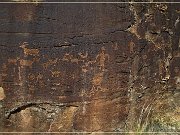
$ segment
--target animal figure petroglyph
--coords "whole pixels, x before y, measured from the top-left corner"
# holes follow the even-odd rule
[[[70,60],[72,61],[70,62],[78,64],[79,60],[76,58],[74,58]]]
[[[38,60],[35,58],[32,59],[34,60],[30,60],[20,59],[19,62],[21,67],[27,67],[32,68],[32,64],[36,61]]]
[[[81,54],[83,53],[78,53],[78,54],[80,57],[80,59],[79,59],[75,57],[72,57],[74,56],[68,53],[65,54],[62,60],[65,61],[74,63],[78,64],[80,60],[81,61],[84,62],[88,55],[87,51],[85,55]]]
[[[47,67],[57,63],[58,59],[57,57],[55,60],[50,60],[47,62],[42,64],[43,68],[45,69],[49,68]]]
[[[37,49],[30,49],[26,48],[28,44],[27,42],[23,42],[23,43],[20,47],[23,49],[25,57],[26,56],[30,55],[33,56],[39,56],[39,50]]]

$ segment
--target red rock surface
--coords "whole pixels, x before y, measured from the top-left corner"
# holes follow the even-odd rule
[[[51,4],[36,3],[32,4],[0,4],[0,113],[0,131],[5,132],[112,132],[178,132],[180,127],[179,107],[180,73],[180,54],[179,50],[180,42],[180,4],[156,3],[147,3],[139,4],[135,3],[97,4]]]

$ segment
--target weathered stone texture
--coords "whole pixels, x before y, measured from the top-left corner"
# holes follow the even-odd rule
[[[15,131],[20,132],[24,131],[39,132],[79,132],[86,131],[90,132],[101,131],[124,131],[145,132],[149,131],[156,132],[164,131],[175,132],[179,131],[180,125],[179,111],[180,69],[180,4],[132,4],[128,3],[114,4],[39,4],[0,4],[0,114],[0,131],[5,132],[10,132]]]

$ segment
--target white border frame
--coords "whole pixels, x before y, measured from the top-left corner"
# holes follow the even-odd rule
[[[139,133],[143,134],[141,133],[146,134],[164,134],[162,135],[167,134],[180,134],[180,132],[0,132],[1,133],[15,134],[19,133],[26,134],[30,133],[39,134],[47,134],[45,133],[50,134],[57,134],[61,133],[74,134],[93,134],[91,133],[99,134],[103,134],[101,133],[106,134],[111,134],[118,133],[123,134],[121,133],[130,134]]]
[[[152,3],[157,4],[160,3],[158,4],[163,3],[165,4],[165,3],[169,4],[167,3],[171,4],[169,3],[173,4],[174,3],[175,4],[180,3],[180,1],[178,2],[179,1],[173,2],[169,1],[169,2],[166,1],[162,2],[164,1],[160,2],[159,1],[153,2],[155,1],[149,2],[127,2],[129,1],[125,2],[117,2],[119,1],[115,2],[109,2],[111,1],[107,2],[102,2],[104,1],[100,2],[72,2],[74,1],[70,2],[65,2],[67,1],[62,2],[52,1],[54,2],[46,1],[40,1],[36,0],[38,1],[30,2],[24,1],[26,2],[18,1],[13,1],[9,2],[11,1],[3,2],[0,1],[0,3],[8,3],[6,4],[10,3],[14,3],[18,4],[23,3],[40,3],[55,4],[70,4],[68,3],[78,4],[79,3],[84,4],[82,3],[87,4],[97,4],[108,3],[106,4],[110,3],[108,4],[117,3],[125,3],[134,4],[132,3],[136,4],[140,3],[138,4],[142,3],[147,4],[152,4]]]

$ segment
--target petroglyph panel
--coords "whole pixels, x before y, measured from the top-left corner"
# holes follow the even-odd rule
[[[109,4],[105,3],[93,4],[82,4],[78,3],[74,4],[48,4],[35,2],[30,4],[0,4],[0,94],[0,131],[13,132],[11,131],[24,132],[28,131],[35,132],[67,132],[65,131],[76,132],[120,131],[147,132],[162,132],[166,131],[173,132],[179,131],[179,108],[180,70],[179,33],[180,29],[179,16],[179,4],[147,4],[123,3]]]

